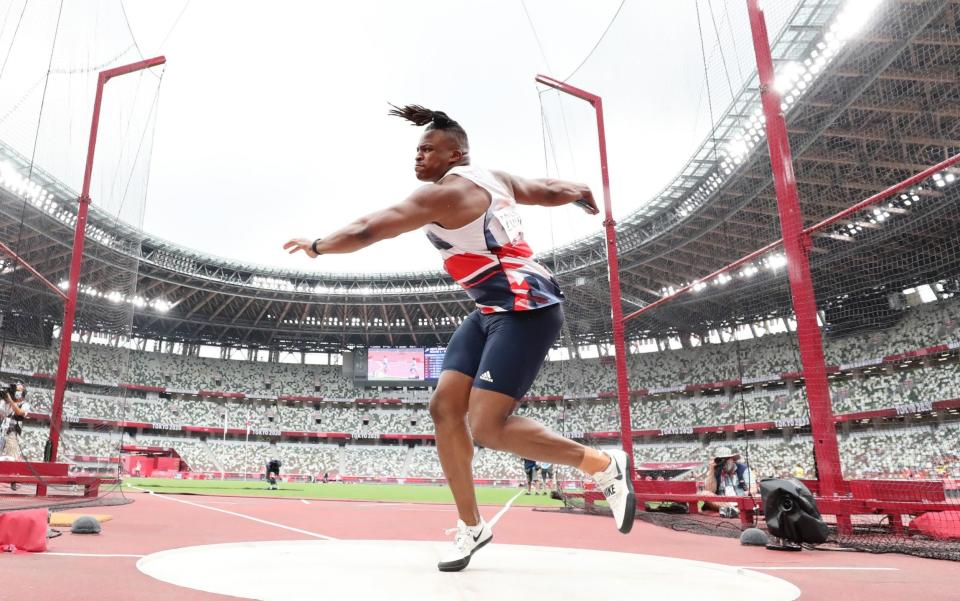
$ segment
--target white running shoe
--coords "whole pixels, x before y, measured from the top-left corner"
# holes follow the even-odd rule
[[[467,567],[473,554],[492,540],[492,531],[488,524],[481,518],[480,522],[475,526],[467,526],[462,520],[458,520],[456,528],[447,530],[447,534],[456,533],[452,549],[446,551],[438,565],[438,569],[443,572],[453,572],[462,570]]]
[[[603,471],[597,473],[592,476],[598,487],[603,493],[613,513],[618,530],[625,534],[630,532],[633,526],[636,507],[630,458],[623,450],[604,451],[611,459],[610,465]]]

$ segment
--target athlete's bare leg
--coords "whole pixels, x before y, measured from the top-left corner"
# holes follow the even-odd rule
[[[443,471],[455,500],[460,519],[469,526],[478,525],[480,517],[477,505],[472,472],[473,443],[466,419],[473,378],[462,373],[446,369],[442,373],[430,402],[430,411],[435,427],[437,450]]]
[[[609,463],[609,456],[559,435],[532,419],[510,415],[516,403],[516,399],[501,393],[473,388],[469,396],[468,418],[471,432],[476,443],[488,449],[507,451],[534,460],[574,467],[589,475],[604,470]]]

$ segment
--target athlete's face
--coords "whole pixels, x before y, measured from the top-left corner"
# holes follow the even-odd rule
[[[446,173],[449,168],[463,160],[464,154],[455,138],[442,130],[429,130],[422,135],[418,144],[415,160],[415,171],[417,179],[424,181],[436,182]]]

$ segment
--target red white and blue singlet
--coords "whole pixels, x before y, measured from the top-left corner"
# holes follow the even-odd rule
[[[443,177],[454,175],[465,178],[490,194],[491,202],[486,212],[468,224],[456,229],[447,229],[435,224],[428,224],[423,228],[429,240],[441,253],[445,270],[474,300],[480,312],[485,314],[537,309],[561,303],[564,297],[552,273],[533,258],[533,252],[524,240],[522,225],[512,190],[488,170],[471,166],[454,166]]]

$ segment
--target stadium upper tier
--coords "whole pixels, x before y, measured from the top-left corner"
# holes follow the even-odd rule
[[[187,353],[134,351],[103,344],[76,344],[67,376],[74,381],[114,387],[125,383],[177,392],[217,391],[261,398],[284,396],[308,396],[345,399],[364,398],[375,394],[375,390],[358,385],[338,366],[206,358]],[[801,370],[795,334],[788,331],[747,340],[729,340],[699,346],[629,354],[626,360],[630,390],[664,391],[692,385],[716,385],[740,380],[745,384],[783,379],[781,374],[798,374]],[[885,358],[915,356],[923,349],[956,349],[960,344],[960,299],[955,298],[913,306],[899,322],[879,331],[826,337],[824,347],[826,364],[842,370],[880,365]],[[546,362],[529,390],[529,396],[589,396],[616,390],[613,362],[602,358]],[[39,348],[8,343],[2,346],[0,371],[24,374],[55,374],[58,357],[57,347]],[[380,396],[400,396],[397,390],[385,390]],[[423,398],[426,391],[408,391]]]
[[[430,395],[426,390],[381,390],[358,387],[338,367],[203,358],[166,353],[133,351],[100,345],[78,344],[69,375],[73,384],[66,397],[64,411],[71,424],[84,418],[158,425],[160,429],[179,430],[181,426],[251,428],[279,433],[323,432],[385,434],[431,434],[434,426],[424,404]],[[738,424],[758,424],[754,430],[807,424],[808,407],[790,332],[754,340],[631,355],[628,360],[634,430],[664,435]],[[955,416],[960,393],[960,301],[951,300],[914,307],[900,323],[878,334],[854,335],[828,340],[827,349],[833,410],[845,421],[865,417],[856,415],[883,410],[883,416],[946,411]],[[531,389],[531,396],[547,402],[532,402],[520,410],[566,433],[612,432],[619,428],[613,364],[600,358],[547,362]],[[30,397],[35,413],[50,413],[52,392],[43,382],[56,364],[56,351],[9,344],[3,349],[3,372],[32,376]]]
[[[426,405],[428,390],[399,391],[358,388],[339,367],[204,358],[167,353],[134,351],[102,345],[77,344],[64,407],[63,450],[69,460],[113,469],[120,444],[176,449],[194,471],[258,473],[266,456],[279,453],[288,472],[319,477],[326,471],[351,477],[440,477],[434,448],[416,445],[432,438],[434,427]],[[637,461],[703,462],[716,445],[738,446],[762,475],[783,475],[799,464],[812,474],[812,440],[806,433],[810,414],[791,332],[754,339],[629,355],[631,411]],[[903,477],[905,473],[954,476],[960,468],[954,456],[960,408],[960,300],[949,299],[912,306],[901,321],[880,331],[828,337],[825,350],[830,372],[830,389],[846,476]],[[540,400],[524,403],[516,410],[568,435],[597,442],[617,438],[619,410],[612,396],[614,367],[603,358],[547,362],[530,392]],[[28,375],[33,416],[42,420],[52,406],[48,377],[56,362],[56,351],[8,343],[3,349],[3,371]],[[483,451],[474,465],[479,478],[515,478],[518,461],[507,454]],[[40,457],[46,435],[42,422],[32,422],[24,435],[26,456]],[[117,377],[135,386],[118,386]]]
[[[218,435],[226,425],[231,435],[244,435],[248,428],[253,435],[299,439],[305,438],[397,440],[399,435],[422,435],[416,439],[433,439],[434,424],[424,404],[380,404],[345,402],[296,402],[255,400],[232,401],[210,397],[184,397],[168,398],[72,391],[66,394],[64,413],[68,424],[117,425],[122,422],[133,428]],[[701,395],[687,392],[661,393],[635,399],[631,404],[632,430],[641,436],[670,436],[732,431],[749,424],[751,430],[779,430],[785,428],[805,428],[809,421],[806,391],[802,386],[779,383]],[[890,372],[847,374],[832,381],[833,409],[840,423],[880,417],[939,415],[957,422],[960,399],[960,366],[954,357],[952,362]],[[619,411],[616,401],[593,397],[567,401],[528,402],[517,409],[517,414],[532,417],[561,433],[580,439],[616,438],[619,430]],[[51,413],[52,390],[40,387],[31,389],[32,409],[38,415]]]
[[[957,68],[960,64],[960,34],[948,2],[888,2],[852,37],[843,36],[839,0],[802,0],[771,46],[784,83],[782,91],[805,221],[810,225],[960,151]],[[358,345],[443,345],[472,304],[442,272],[367,275],[300,272],[241,264],[174,245],[138,231],[94,209],[88,230],[78,329],[103,331],[117,325],[103,323],[97,307],[116,302],[134,305],[133,332],[136,337],[276,349],[337,350]],[[780,236],[768,156],[761,126],[758,83],[754,76],[738,91],[713,130],[674,181],[618,225],[624,307],[628,310],[647,304],[673,288],[695,280]],[[54,284],[67,279],[78,195],[5,145],[0,145],[0,236]],[[580,343],[609,340],[610,312],[603,238],[598,234],[560,248],[544,261],[560,278],[568,299],[569,334]],[[927,265],[931,248],[943,247],[957,235],[957,222],[940,214],[959,199],[953,187],[926,185],[910,192],[941,201],[896,208],[896,252],[902,265]],[[789,305],[782,282],[770,273],[752,279],[747,293],[758,301],[731,314],[726,298],[736,287],[706,289],[671,319],[694,329],[710,321],[767,317]],[[25,323],[57,323],[63,307],[57,297],[7,262],[1,276],[27,296]],[[817,286],[818,297],[828,303],[846,294],[839,285],[859,267],[836,247],[812,268],[832,275]],[[929,269],[902,270],[883,262],[884,292],[933,281]],[[104,273],[135,272],[136,295],[116,298]],[[858,251],[892,252],[884,226],[857,239]],[[629,335],[639,337],[678,329],[667,320],[635,320]],[[936,274],[958,274],[958,255],[937,256]],[[640,165],[636,174],[616,174],[612,177],[647,177]],[[29,170],[36,186],[23,183]]]

